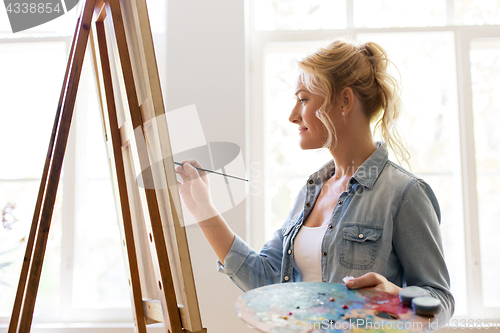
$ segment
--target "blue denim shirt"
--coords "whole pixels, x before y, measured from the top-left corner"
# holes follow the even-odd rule
[[[399,287],[418,286],[425,289],[429,296],[441,299],[440,327],[448,322],[454,311],[454,300],[450,290],[449,274],[445,263],[440,228],[440,210],[438,202],[430,186],[422,180],[389,160],[386,144],[377,141],[377,149],[358,169],[348,182],[346,191],[341,194],[331,216],[322,244],[321,271],[323,282],[340,283],[345,276],[357,277],[369,272],[379,273]],[[336,172],[333,160],[311,175],[297,197],[286,221],[274,234],[273,238],[267,242],[259,253],[249,247],[237,234],[223,264],[218,261],[218,271],[225,274],[243,291],[270,284],[301,281],[301,276],[293,266],[293,243],[296,235],[313,208],[324,183]]]

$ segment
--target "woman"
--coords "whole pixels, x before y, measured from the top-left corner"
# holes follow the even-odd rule
[[[396,124],[401,108],[399,83],[387,72],[388,60],[385,52],[378,44],[370,42],[360,45],[338,40],[298,62],[299,70],[295,89],[296,103],[288,120],[299,127],[301,149],[327,148],[334,159],[310,176],[296,200],[286,221],[259,253],[250,248],[241,238],[233,233],[213,205],[210,196],[208,179],[204,171],[198,172],[192,165],[202,167],[193,159],[176,168],[183,181],[178,183],[181,196],[187,207],[197,220],[202,230],[218,257],[218,270],[228,275],[235,284],[245,291],[267,284],[303,281],[318,281],[338,283],[346,276],[356,276],[345,284],[350,289],[373,287],[396,295],[403,286],[420,286],[428,295],[441,300],[440,327],[447,323],[454,311],[454,300],[449,290],[450,280],[444,259],[440,231],[440,209],[433,191],[424,181],[388,160],[388,149],[392,149],[400,161],[407,162],[409,154],[398,139]],[[374,121],[385,142],[374,142],[370,126]]]

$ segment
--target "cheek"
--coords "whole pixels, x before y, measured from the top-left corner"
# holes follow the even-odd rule
[[[317,124],[321,122],[317,116],[316,113],[316,109],[312,110],[305,110],[303,113],[303,118],[305,122],[310,126],[307,127],[317,127]]]
[[[321,130],[326,129],[324,124],[323,123],[317,116],[315,112],[310,116],[309,120],[309,124],[311,128],[317,130]]]

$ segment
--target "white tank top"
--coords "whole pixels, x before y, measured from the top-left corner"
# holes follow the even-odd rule
[[[303,282],[322,282],[321,271],[321,248],[324,235],[328,225],[327,223],[326,223],[319,227],[310,227],[302,226],[299,231],[294,240],[294,268],[300,273]]]

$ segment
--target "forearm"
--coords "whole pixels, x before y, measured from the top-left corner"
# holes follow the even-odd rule
[[[455,303],[454,299],[452,295],[449,291],[442,289],[425,286],[421,286],[429,292],[431,296],[436,298],[441,301],[440,311],[436,317],[437,321],[437,328],[441,328],[445,326],[450,320],[454,312],[455,308]]]
[[[439,223],[440,212],[437,200],[429,186],[422,182],[416,182],[408,191],[405,199],[401,206],[401,211],[395,224],[393,235],[393,246],[405,274],[405,279],[408,286],[419,286],[427,290],[431,296],[440,299],[442,306],[438,316],[439,326],[445,325],[454,313],[454,300],[450,290],[450,279],[445,260]]]
[[[215,207],[209,207],[198,213],[195,217],[204,235],[211,246],[220,262],[224,265],[224,260],[232,246],[235,236],[233,232]]]

